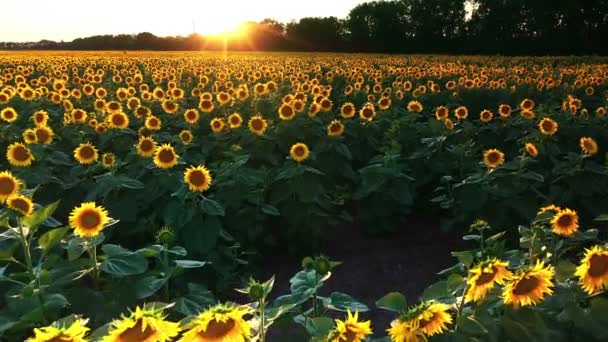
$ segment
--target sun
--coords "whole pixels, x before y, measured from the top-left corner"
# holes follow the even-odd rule
[[[207,20],[200,23],[194,22],[196,30],[200,35],[217,38],[239,38],[246,37],[248,29],[246,24],[238,19],[222,18]]]

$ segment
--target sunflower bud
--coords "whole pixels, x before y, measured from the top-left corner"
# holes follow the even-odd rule
[[[158,232],[156,236],[157,243],[168,246],[172,246],[175,242],[176,238],[175,234],[171,228],[166,226],[161,228]]]

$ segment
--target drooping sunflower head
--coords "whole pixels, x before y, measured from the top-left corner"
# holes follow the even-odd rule
[[[590,295],[593,295],[606,288],[608,284],[608,250],[604,247],[596,245],[590,249],[587,249],[584,256],[576,270],[575,274],[579,279],[579,283],[584,291]]]
[[[260,115],[256,115],[252,117],[251,117],[248,123],[249,130],[253,133],[260,136],[263,135],[266,130],[268,126],[268,122]]]
[[[212,182],[212,177],[209,170],[204,166],[200,165],[195,167],[193,166],[187,169],[184,174],[184,181],[189,187],[190,191],[197,192],[203,192],[208,190]]]
[[[302,162],[308,158],[310,153],[309,149],[307,145],[303,143],[297,143],[291,146],[290,153],[292,159],[298,162]]]
[[[10,196],[18,194],[22,186],[22,182],[9,171],[2,171],[0,174],[0,203],[4,203]]]
[[[154,156],[154,162],[157,167],[164,169],[169,169],[173,167],[177,164],[179,157],[172,146],[168,144],[164,144],[156,149]]]
[[[505,304],[514,306],[516,308],[522,306],[535,305],[539,303],[544,299],[545,295],[551,295],[553,292],[553,284],[552,279],[555,275],[555,271],[553,267],[549,265],[545,266],[544,262],[538,261],[534,266],[521,271],[510,278],[503,291],[502,297]]]
[[[551,204],[541,208],[537,214],[537,216],[541,215],[547,212],[551,212],[554,214],[556,214],[562,210],[561,208],[553,204]]]
[[[528,154],[532,157],[535,158],[537,157],[539,152],[538,151],[537,147],[532,143],[526,143],[525,145],[525,149]]]
[[[481,263],[470,270],[467,282],[469,288],[468,289],[465,298],[465,302],[475,302],[480,301],[486,298],[488,292],[493,288],[495,284],[503,285],[506,279],[510,278],[512,274],[507,268],[510,263],[493,258]]]
[[[577,212],[573,210],[567,208],[559,211],[555,214],[551,221],[552,231],[557,235],[567,237],[572,235],[578,230],[579,226],[579,220]]]
[[[129,342],[133,341],[142,342],[167,342],[172,341],[180,332],[179,324],[172,322],[166,320],[166,317],[161,309],[143,307],[143,308],[138,307],[128,315],[124,315],[118,320],[112,322],[109,332],[102,340],[102,342]]]
[[[8,146],[6,155],[7,159],[11,165],[19,167],[29,167],[35,159],[32,153],[29,148],[27,148],[24,144],[16,142]]]
[[[490,169],[493,169],[503,164],[504,162],[504,153],[497,149],[489,149],[484,152],[483,159],[484,164]]]
[[[13,194],[6,199],[6,203],[9,208],[15,211],[24,216],[28,216],[32,214],[34,207],[32,200],[28,197],[18,194]]]
[[[328,136],[335,137],[341,136],[343,133],[345,128],[343,124],[338,120],[334,120],[328,125],[327,130],[327,132]]]
[[[589,155],[594,155],[598,153],[598,145],[596,141],[593,138],[589,137],[583,137],[581,138],[580,139],[580,147],[583,153]]]
[[[398,319],[391,322],[391,327],[387,331],[390,337],[392,342],[427,342],[428,340],[425,334],[418,330],[417,322],[409,320],[402,320]]]
[[[48,326],[34,329],[34,336],[26,340],[26,342],[86,342],[85,336],[90,329],[86,325],[88,320],[77,319],[68,326],[64,325],[55,324]]]
[[[336,327],[329,335],[329,342],[360,342],[373,333],[371,327],[371,321],[358,321],[358,312],[352,313],[348,309],[347,315],[347,319],[343,321],[341,320],[336,320]]]
[[[74,155],[75,159],[77,159],[80,164],[85,165],[89,165],[95,163],[98,159],[98,152],[96,148],[92,144],[88,143],[81,143],[74,151]]]
[[[453,130],[455,126],[453,122],[450,118],[446,118],[444,121],[444,126],[449,130]]]
[[[452,322],[452,318],[449,312],[450,306],[442,303],[432,302],[427,303],[423,303],[426,307],[416,318],[419,323],[418,328],[421,332],[428,336],[433,336],[441,333],[447,329],[447,325]]]
[[[246,307],[238,307],[234,305],[218,305],[199,314],[187,327],[189,330],[184,333],[181,342],[217,342],[221,341],[240,342],[245,342],[252,336],[250,323],[244,320],[243,316],[247,315],[250,309]]]
[[[543,118],[538,125],[540,130],[542,134],[552,136],[550,135],[554,135],[557,131],[559,126],[555,121],[550,118]]]
[[[109,222],[108,212],[104,207],[95,205],[95,202],[85,202],[78,207],[74,208],[70,214],[69,219],[69,226],[73,229],[75,234],[80,237],[95,237],[102,231]]]

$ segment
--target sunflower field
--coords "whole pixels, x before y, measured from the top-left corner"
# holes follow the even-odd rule
[[[294,338],[272,336],[273,329],[288,322],[307,332],[304,341],[560,341],[608,339],[608,249],[605,230],[608,220],[608,59],[597,57],[546,57],[406,56],[278,53],[274,54],[64,52],[0,54],[0,341],[207,342],[281,341]],[[345,293],[322,290],[333,274],[340,271],[340,263],[317,253],[331,230],[342,224],[357,224],[370,236],[392,236],[411,217],[434,217],[442,221],[438,230],[459,232],[469,249],[454,251],[455,265],[443,271],[413,305],[397,289],[372,303],[364,303]],[[301,270],[294,270],[286,294],[274,292],[275,279],[250,279],[251,264],[267,261],[277,249],[304,257]],[[377,325],[365,318],[372,305],[394,317],[390,326]]]

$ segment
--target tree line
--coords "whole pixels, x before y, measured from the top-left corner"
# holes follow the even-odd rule
[[[438,0],[395,0],[367,2],[352,8],[347,18],[325,17],[310,17],[287,23],[281,23],[271,19],[243,24],[248,34],[223,39],[203,36],[195,33],[188,36],[158,37],[150,33],[93,36],[74,40],[70,42],[55,42],[46,40],[34,43],[0,43],[1,49],[60,49],[83,50],[171,50],[300,51],[366,52],[389,53],[452,53],[520,55],[608,54],[608,0]]]

